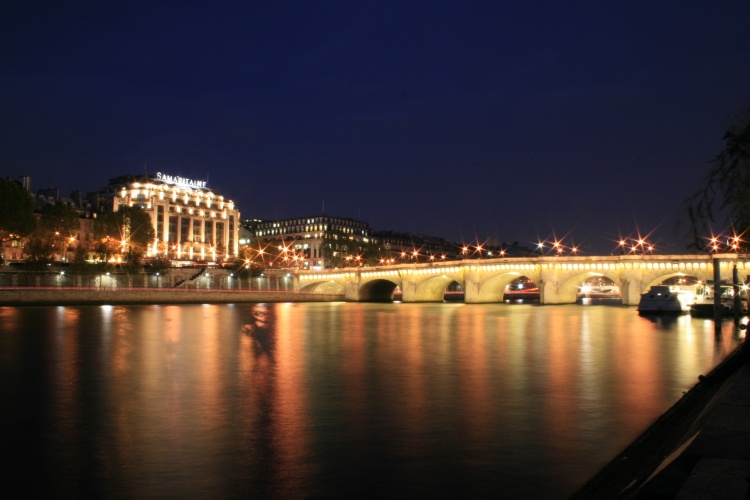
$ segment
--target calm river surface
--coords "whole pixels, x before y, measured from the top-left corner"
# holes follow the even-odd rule
[[[6,491],[22,491],[25,497],[186,498],[349,498],[365,496],[387,498],[566,498],[609,461],[740,343],[729,322],[716,337],[712,321],[685,316],[655,321],[640,317],[632,307],[606,306],[503,304],[480,305],[436,304],[283,303],[277,304],[142,306],[0,307],[0,418]]]

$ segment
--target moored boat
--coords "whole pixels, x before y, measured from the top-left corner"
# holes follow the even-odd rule
[[[677,315],[689,312],[692,301],[692,295],[682,290],[665,285],[651,286],[649,291],[641,295],[638,307],[639,314],[673,314]]]
[[[617,285],[610,285],[592,286],[584,283],[578,290],[577,295],[587,298],[618,298],[622,296],[619,288]]]
[[[715,299],[714,286],[711,280],[706,285],[698,287],[695,300],[690,309],[690,314],[695,317],[701,317],[712,318],[714,315]],[[723,281],[720,285],[720,301],[721,313],[723,317],[733,316],[735,301],[734,286]],[[748,311],[748,303],[747,290],[746,286],[739,286],[739,302],[741,315],[747,315]]]

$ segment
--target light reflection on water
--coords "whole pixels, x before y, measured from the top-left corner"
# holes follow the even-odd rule
[[[712,321],[692,318],[648,319],[625,307],[506,304],[306,304],[62,307],[0,308],[0,396],[6,404],[1,421],[7,451],[15,460],[8,477],[21,480],[29,495],[188,498],[243,496],[289,497],[414,496],[438,498],[516,496],[564,499],[630,442],[738,344],[729,322],[716,337]]]

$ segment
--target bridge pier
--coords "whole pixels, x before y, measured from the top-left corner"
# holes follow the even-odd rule
[[[641,294],[645,292],[642,288],[643,284],[640,275],[634,272],[623,273],[623,279],[620,285],[621,296],[623,305],[639,305]]]
[[[345,284],[345,298],[344,296],[345,301],[354,302],[358,302],[360,299],[360,293],[359,295],[360,288],[358,280],[357,282],[349,282]]]
[[[551,304],[559,304],[558,291],[558,285],[557,281],[547,279],[543,279],[538,285],[540,294],[540,305]]]
[[[465,274],[464,289],[464,303],[480,303],[480,292],[481,282],[479,278],[475,273],[470,272]]]
[[[404,277],[402,281],[401,290],[402,288],[402,302],[416,302],[416,296],[417,284],[413,277]]]

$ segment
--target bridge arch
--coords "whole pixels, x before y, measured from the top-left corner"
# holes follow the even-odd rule
[[[653,286],[659,285],[665,281],[671,278],[683,276],[691,276],[700,280],[704,283],[713,278],[712,276],[708,276],[706,272],[681,272],[671,271],[673,272],[652,273],[645,275],[642,284],[642,293],[646,292]]]
[[[560,280],[557,292],[558,303],[575,303],[577,299],[578,293],[582,283],[593,277],[602,277],[612,281],[618,288],[622,289],[622,284],[618,275],[614,273],[610,277],[605,273],[587,271],[585,272],[578,272],[567,275],[564,279]]]
[[[484,303],[489,302],[495,302],[502,303],[504,299],[505,291],[509,284],[518,278],[525,277],[536,284],[539,278],[526,275],[522,275],[518,272],[506,272],[496,274],[486,277],[482,280],[477,299],[476,301]]]
[[[444,299],[446,290],[451,283],[458,282],[460,286],[462,284],[452,277],[447,275],[440,275],[438,276],[431,276],[417,284],[414,295],[414,301],[423,302],[442,302]]]
[[[368,280],[360,286],[359,293],[359,300],[367,302],[391,302],[393,299],[393,294],[398,284],[394,281],[382,278]]]
[[[337,281],[332,281],[319,281],[307,284],[303,287],[300,287],[300,292],[321,294],[342,295],[345,293],[345,286]]]

